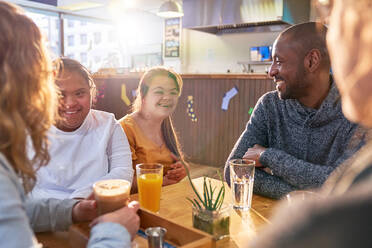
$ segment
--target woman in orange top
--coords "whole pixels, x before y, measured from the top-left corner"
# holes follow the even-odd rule
[[[138,163],[153,162],[159,163],[164,165],[164,170],[163,185],[170,185],[178,182],[186,176],[186,172],[181,162],[183,157],[177,137],[174,130],[170,116],[175,109],[182,89],[183,83],[182,78],[172,70],[161,67],[154,67],[146,72],[141,79],[137,91],[137,97],[133,104],[133,112],[123,117],[120,122],[127,136],[131,148],[133,164],[134,168]],[[136,191],[136,180],[133,180],[133,190]]]

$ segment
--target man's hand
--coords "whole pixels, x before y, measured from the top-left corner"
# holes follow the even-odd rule
[[[243,159],[248,159],[253,160],[255,161],[255,165],[256,167],[260,167],[264,166],[260,163],[259,159],[262,152],[263,153],[266,149],[266,148],[261,146],[257,144],[256,144],[251,148],[249,148],[245,154],[244,153]]]
[[[83,222],[86,221],[90,221],[97,217],[97,204],[95,200],[91,200],[92,198],[91,196],[86,199],[80,201],[76,204],[73,206],[72,213],[72,219],[73,223]]]
[[[131,201],[127,206],[113,212],[105,214],[95,219],[91,222],[90,227],[92,227],[97,224],[103,222],[111,222],[120,224],[127,229],[127,230],[131,236],[132,240],[135,236],[139,228],[140,220],[139,215],[138,217],[137,212],[139,208],[139,203],[135,201]]]

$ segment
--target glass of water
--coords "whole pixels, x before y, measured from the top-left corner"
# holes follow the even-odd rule
[[[255,165],[255,161],[247,159],[234,159],[229,161],[230,169],[230,182],[231,184],[233,208],[244,211],[249,210],[251,206],[253,191],[254,177]]]

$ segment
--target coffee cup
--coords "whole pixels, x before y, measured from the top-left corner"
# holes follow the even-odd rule
[[[98,181],[93,184],[93,190],[95,198],[97,202],[98,210],[98,214],[101,215],[114,211],[123,207],[128,204],[130,192],[131,184],[129,181],[121,179],[111,179],[107,180]]]

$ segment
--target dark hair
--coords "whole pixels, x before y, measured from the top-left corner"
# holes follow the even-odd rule
[[[319,50],[322,57],[322,62],[326,65],[330,66],[330,60],[327,47],[326,40],[327,27],[323,24],[319,22],[307,22],[305,23],[298,24],[290,27],[283,31],[280,35],[280,37],[290,38],[289,39],[296,44],[299,49],[299,53],[304,56],[312,49],[316,49]]]
[[[88,85],[91,90],[91,94],[93,99],[95,99],[96,93],[96,86],[95,84],[92,76],[88,69],[79,62],[76,60],[65,57],[61,57],[55,62],[60,65],[59,66],[59,75],[60,77],[65,70],[71,72],[76,72],[81,76],[83,77],[85,81]]]
[[[137,96],[132,106],[132,112],[139,111],[142,104],[142,100],[146,95],[148,91],[150,83],[155,76],[163,75],[173,79],[180,96],[183,86],[183,82],[181,76],[172,70],[168,68],[162,67],[153,67],[144,73],[140,80],[137,90]],[[161,129],[165,143],[168,149],[177,156],[184,162],[184,156],[175,130],[172,121],[171,116],[169,116],[165,119],[164,119],[161,125]]]

